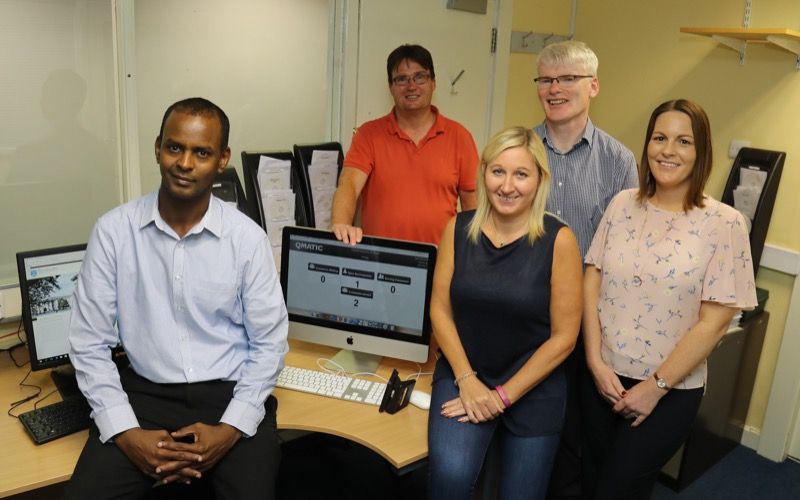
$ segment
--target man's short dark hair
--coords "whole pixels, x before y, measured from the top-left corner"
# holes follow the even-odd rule
[[[412,44],[405,44],[398,47],[391,52],[387,59],[387,71],[388,81],[391,86],[392,82],[392,74],[398,67],[403,60],[413,61],[421,66],[430,73],[431,80],[435,80],[435,72],[432,57],[429,51],[420,45]]]
[[[213,116],[219,120],[221,127],[221,151],[223,151],[228,147],[230,124],[228,117],[222,109],[215,104],[208,100],[200,97],[192,97],[174,103],[168,107],[163,116],[158,137],[162,137],[166,121],[170,114],[174,111],[185,113],[190,115]]]

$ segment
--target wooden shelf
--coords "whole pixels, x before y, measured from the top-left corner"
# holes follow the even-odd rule
[[[739,52],[740,58],[740,64],[744,64],[744,54],[747,43],[754,43],[771,44],[793,53],[796,57],[796,65],[800,69],[800,31],[783,28],[719,28],[697,27],[680,27],[681,32],[710,37],[716,41]]]

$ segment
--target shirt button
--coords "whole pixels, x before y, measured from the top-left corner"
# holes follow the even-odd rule
[[[193,371],[193,368],[191,367],[189,367],[187,371],[190,373],[194,372]]]
[[[561,215],[561,210],[557,210],[557,215]]]
[[[562,186],[563,184],[560,180],[558,183],[558,186]]]

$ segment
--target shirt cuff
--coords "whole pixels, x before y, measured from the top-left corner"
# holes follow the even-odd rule
[[[244,436],[248,438],[255,435],[258,427],[265,416],[264,406],[257,408],[247,403],[232,398],[220,421],[228,424],[238,429]]]
[[[114,436],[129,429],[139,427],[138,421],[130,404],[122,404],[101,412],[93,412],[92,417],[100,432],[100,442],[105,443]]]

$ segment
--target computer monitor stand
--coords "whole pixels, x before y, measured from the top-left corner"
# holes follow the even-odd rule
[[[339,370],[343,369],[349,373],[375,373],[381,361],[382,356],[342,349],[328,361],[325,363],[325,367],[331,370]]]
[[[57,389],[64,400],[76,397],[83,397],[78,387],[74,368],[70,365],[63,365],[51,370],[51,377]]]

